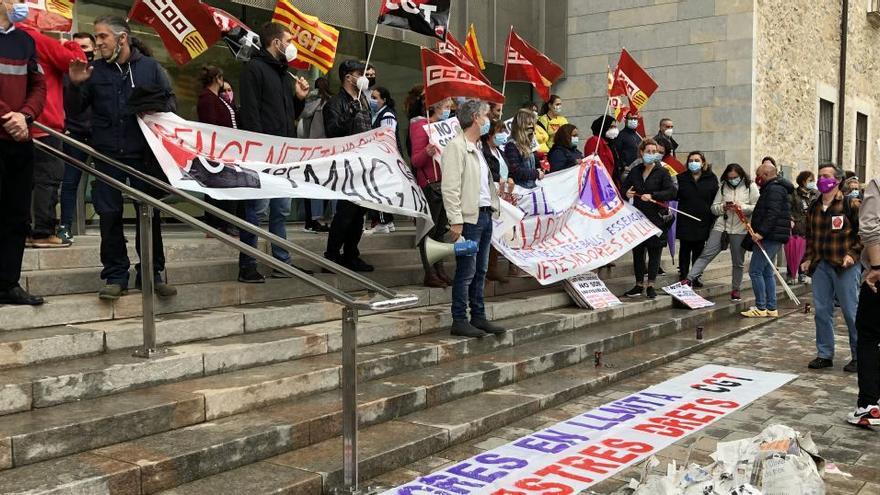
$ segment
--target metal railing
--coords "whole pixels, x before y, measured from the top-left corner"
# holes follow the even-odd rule
[[[147,359],[163,351],[157,347],[155,324],[152,220],[155,209],[163,212],[274,269],[297,279],[317,289],[332,300],[342,305],[342,382],[343,486],[337,490],[343,493],[358,493],[358,455],[357,372],[356,359],[358,310],[389,311],[416,306],[420,300],[417,295],[399,294],[362,275],[228,213],[187,192],[174,188],[167,183],[99,152],[88,145],[40,124],[33,125],[66,144],[87,153],[88,158],[85,162],[70,156],[62,150],[39,141],[34,141],[36,148],[75,167],[118,190],[135,201],[138,210],[141,245],[140,257],[143,318],[143,344],[134,354]],[[367,300],[359,299],[249,245],[144,192],[138,190],[91,165],[93,161],[107,164],[164,192],[179,197],[237,228],[302,257],[323,269],[354,281],[361,288],[378,296]]]

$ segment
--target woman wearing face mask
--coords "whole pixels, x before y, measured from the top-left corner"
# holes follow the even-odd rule
[[[797,187],[791,197],[792,233],[784,248],[787,264],[787,271],[789,285],[804,281],[804,274],[799,272],[799,265],[806,249],[806,217],[809,207],[819,195],[814,174],[810,171],[802,171],[797,175],[796,182]]]
[[[710,233],[715,216],[710,209],[719,188],[718,177],[713,173],[702,152],[692,150],[687,159],[687,170],[677,176],[678,186],[678,209],[697,217],[700,222],[683,215],[677,215],[676,237],[679,242],[679,280],[687,282],[687,276],[692,264],[700,257]],[[699,279],[695,279],[692,283],[696,287],[703,286]]]
[[[660,229],[661,233],[648,239],[633,249],[633,260],[636,283],[634,287],[623,295],[630,297],[638,297],[645,293],[650,300],[656,297],[654,285],[659,269],[662,250],[666,243],[666,234],[670,224],[671,216],[664,206],[658,205],[655,201],[663,202],[675,199],[676,191],[671,175],[660,165],[662,156],[658,151],[657,143],[652,139],[646,139],[641,143],[642,163],[633,168],[623,185],[627,198],[633,200],[633,205],[646,216],[648,220]],[[647,270],[645,264],[646,254],[648,258]],[[644,281],[647,274],[647,289]]]
[[[511,135],[506,145],[504,154],[510,173],[510,177],[514,179],[515,184],[525,188],[534,188],[537,180],[543,179],[544,173],[538,166],[538,158],[533,150],[537,117],[529,110],[519,110],[514,118],[511,129]]]
[[[414,170],[417,182],[423,191],[434,221],[434,226],[428,236],[439,242],[447,242],[444,238],[448,228],[448,222],[442,198],[441,183],[441,174],[439,148],[430,142],[428,131],[428,124],[449,119],[452,106],[452,100],[448,98],[428,108],[429,117],[411,121],[409,130],[412,147],[411,163]],[[427,259],[423,242],[419,247],[425,273],[424,282],[425,287],[435,287],[444,288],[451,285],[452,281],[445,271],[442,261],[430,266]]]
[[[397,143],[398,151],[402,153],[401,145],[398,132],[398,122],[395,107],[395,102],[387,88],[381,87],[374,87],[371,92],[370,103],[373,116],[373,129],[381,127],[387,129],[394,134]],[[395,231],[394,218],[392,214],[374,210],[370,210],[367,215],[372,224],[371,229],[363,231],[365,235],[370,235],[380,233],[390,233]]]
[[[593,134],[584,147],[584,155],[588,156],[596,154],[605,167],[611,177],[614,178],[616,169],[616,159],[612,144],[619,134],[616,120],[611,116],[600,116],[592,122],[591,129]]]
[[[749,219],[760,195],[758,186],[751,181],[740,164],[733,163],[728,165],[721,177],[721,184],[712,204],[711,211],[717,218],[701,255],[694,263],[686,279],[692,283],[700,278],[706,268],[722,250],[730,248],[732,263],[732,285],[731,300],[736,301],[741,300],[740,292],[742,283],[745,251],[742,247],[742,241],[747,236],[746,229],[735,212],[734,206],[738,206]]]
[[[213,125],[237,129],[238,125],[237,109],[232,102],[232,91],[230,86],[228,92],[223,90],[227,86],[222,69],[213,65],[204,65],[201,70],[199,78],[202,88],[197,104],[197,115],[200,122]],[[205,213],[205,222],[232,236],[238,236],[238,230],[220,219],[208,213]],[[205,199],[209,203],[229,213],[237,216],[239,201],[217,200],[206,195]]]
[[[489,126],[489,132],[481,136],[481,150],[492,175],[494,181],[501,191],[513,186],[513,182],[509,178],[509,171],[504,156],[504,149],[509,139],[504,122],[500,120],[492,120]],[[487,279],[503,283],[508,281],[506,274],[499,267],[500,254],[494,247],[490,250]]]
[[[549,100],[543,104],[537,123],[539,127],[545,131],[547,136],[545,142],[539,144],[544,144],[548,147],[555,142],[554,138],[557,131],[564,125],[568,124],[568,120],[562,113],[562,99],[557,95],[551,95]]]
[[[555,172],[570,168],[578,165],[583,158],[583,154],[579,150],[579,133],[577,127],[571,124],[565,124],[557,130],[554,139],[554,144],[549,153],[550,173]]]

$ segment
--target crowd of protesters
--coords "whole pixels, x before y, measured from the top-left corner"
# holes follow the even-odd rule
[[[416,181],[424,193],[435,226],[427,237],[442,243],[463,237],[478,244],[476,255],[458,258],[451,277],[442,263],[429,260],[424,241],[419,245],[426,287],[452,287],[452,334],[474,338],[505,331],[488,320],[482,296],[486,278],[501,282],[524,273],[513,266],[507,274],[499,268],[500,254],[491,247],[492,217],[500,212],[499,195],[515,187],[534,188],[546,175],[580,165],[585,156],[596,156],[624,197],[661,231],[632,250],[635,285],[624,296],[656,298],[662,250],[672,238],[678,241],[678,280],[699,289],[703,273],[721,251],[731,250],[731,300],[740,302],[746,251],[753,251],[748,268],[756,304],[741,315],[751,318],[778,317],[776,256],[784,251],[789,285],[811,280],[815,313],[817,357],[807,364],[812,370],[834,366],[834,309],[839,306],[848,331],[851,359],[842,369],[859,373],[860,396],[857,409],[848,417],[853,423],[880,416],[880,339],[877,285],[880,275],[880,199],[877,180],[868,181],[864,192],[859,178],[830,163],[799,174],[795,185],[786,180],[773,157],[763,158],[752,179],[743,166],[732,162],[717,176],[704,153],[692,150],[680,164],[672,119],[663,118],[653,139],[640,137],[641,116],[632,110],[619,122],[606,114],[595,119],[582,149],[582,132],[565,118],[563,98],[552,94],[540,110],[531,102],[516,111],[508,132],[499,105],[450,97],[426,107],[423,85],[413,87],[402,105],[410,127],[400,130],[397,104],[387,88],[377,85],[376,68],[351,59],[339,64],[340,91],[332,95],[328,78],[317,79],[314,92],[305,78],[289,76],[288,64],[296,55],[291,31],[278,23],[266,23],[260,33],[262,48],[243,66],[237,96],[221,69],[209,65],[202,68],[197,111],[200,122],[289,138],[330,138],[350,136],[383,126],[396,135],[399,150],[409,156]],[[27,16],[27,4],[0,2],[0,55],[4,60],[0,101],[0,209],[0,304],[42,305],[43,300],[18,285],[24,248],[68,247],[82,172],[31,144],[35,141],[60,149],[62,140],[32,125],[36,122],[86,143],[110,158],[146,173],[157,166],[136,120],[138,101],[152,97],[150,110],[175,111],[176,104],[167,73],[134,36],[126,20],[106,15],[95,20],[94,32],[74,34],[71,41],[59,41],[18,23]],[[326,259],[358,272],[374,271],[358,251],[362,235],[394,232],[394,217],[347,201],[305,200],[307,232],[327,232]],[[102,299],[116,300],[128,289],[130,264],[123,228],[123,197],[120,191],[98,180],[91,196],[101,224]],[[255,225],[267,216],[271,233],[286,239],[291,198],[208,202]],[[153,224],[154,273],[142,274],[136,264],[135,287],[144,275],[154,277],[156,295],[171,298],[178,291],[165,282],[161,223],[157,211]],[[441,151],[430,137],[429,125],[456,116],[463,131]],[[110,164],[98,162],[97,169],[144,192],[154,193],[146,183]],[[244,283],[265,282],[254,258],[241,253],[238,280]],[[211,225],[255,247],[257,237],[208,215]],[[275,245],[271,254],[282,263],[293,264],[289,252]],[[65,144],[68,154],[82,160],[83,151]]]

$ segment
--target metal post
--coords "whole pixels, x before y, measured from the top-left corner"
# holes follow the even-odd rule
[[[350,307],[345,307],[342,312],[342,397],[343,455],[344,483],[338,493],[355,494],[359,493],[358,484],[358,449],[357,445],[358,423],[357,398],[357,364],[356,360],[357,338],[357,309]]]
[[[150,358],[157,352],[154,304],[153,235],[152,231],[153,207],[145,203],[138,203],[140,243],[140,256],[143,326],[143,347],[135,352],[135,356]]]
[[[75,209],[75,219],[74,224],[68,227],[72,229],[72,233],[77,236],[86,234],[86,216],[85,193],[88,183],[90,175],[84,171],[77,186]],[[85,163],[90,165],[93,163],[90,156]]]

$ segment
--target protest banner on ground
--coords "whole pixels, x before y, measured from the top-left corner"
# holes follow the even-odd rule
[[[589,272],[584,274],[565,280],[565,289],[577,304],[581,307],[587,309],[599,309],[621,305],[622,303],[607,287],[595,272]]]
[[[715,365],[707,365],[569,419],[388,491],[382,495],[525,495],[533,493],[549,493],[567,495],[578,493],[653,455],[677,441],[712,424],[794,379],[796,375],[749,370]]]
[[[663,288],[664,291],[682,304],[691,309],[698,309],[712,306],[716,303],[707,300],[696,293],[691,286],[679,282]]]
[[[516,206],[523,212],[524,217],[508,236],[499,228],[493,236],[493,245],[509,260],[546,285],[580,275],[605,265],[624,255],[645,240],[661,232],[640,212],[621,198],[605,168],[594,155],[585,159],[580,166],[548,175],[533,189],[515,188]]]
[[[316,140],[283,138],[187,121],[172,113],[157,113],[142,116],[139,121],[142,130],[163,171],[173,187],[206,194],[216,199],[231,200],[273,198],[280,197],[347,200],[375,210],[417,218],[424,221],[423,230],[431,227],[432,223],[425,196],[416,183],[409,166],[400,155],[393,132],[383,128],[348,137]]]

